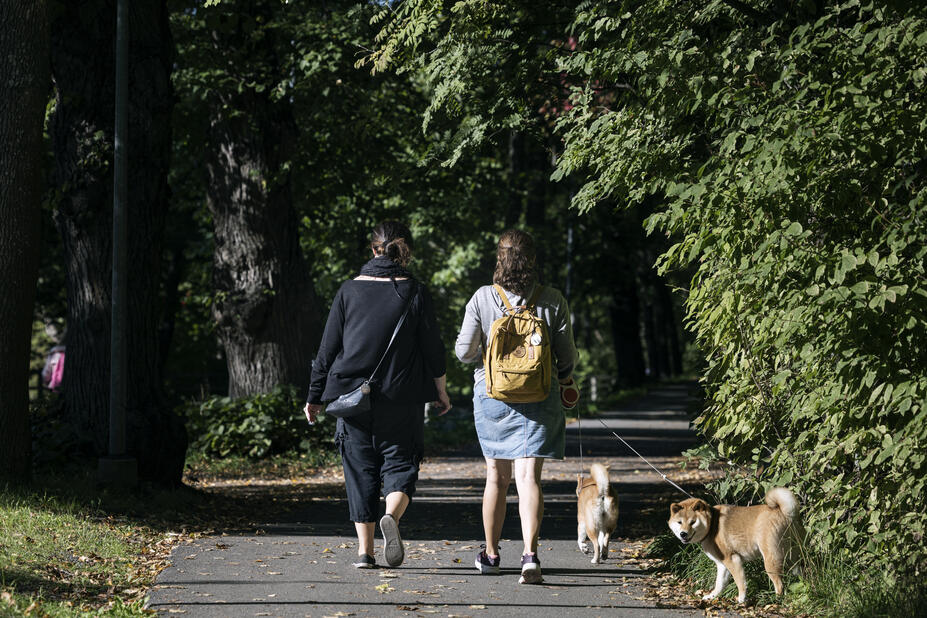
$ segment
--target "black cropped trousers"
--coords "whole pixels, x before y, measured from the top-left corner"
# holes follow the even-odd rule
[[[374,401],[370,411],[354,417],[338,419],[335,437],[335,441],[341,453],[350,518],[354,522],[377,522],[380,510],[379,504],[381,491],[384,496],[397,491],[413,496],[424,449],[424,406],[418,403],[404,404]]]

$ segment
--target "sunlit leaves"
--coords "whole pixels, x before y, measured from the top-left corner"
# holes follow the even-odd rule
[[[556,5],[564,22],[546,41],[576,41],[567,54],[520,56],[512,51],[513,40],[526,50],[539,43],[519,5],[503,25],[494,2],[459,2],[443,17],[437,2],[406,0],[405,11],[383,31],[441,85],[430,109],[454,116],[458,100],[475,102],[476,115],[461,123],[455,149],[470,148],[501,126],[499,118],[518,123],[517,109],[544,74],[555,72],[569,88],[570,109],[556,115],[556,129],[563,142],[553,179],[581,182],[572,205],[584,213],[602,203],[636,204],[655,200],[661,204],[645,223],[649,232],[672,235],[674,243],[658,262],[662,269],[687,268],[695,272],[688,298],[688,321],[708,356],[711,405],[698,424],[724,455],[766,472],[766,481],[791,484],[802,496],[811,528],[822,546],[851,548],[890,569],[924,568],[924,552],[927,431],[927,208],[927,98],[922,95],[927,69],[927,16],[922,5],[848,2],[805,3],[753,2],[622,2],[603,0]],[[427,49],[404,43],[402,32],[414,32],[412,10],[430,15],[418,25],[432,37]],[[502,71],[515,58],[522,71]],[[918,548],[899,558],[895,547]],[[511,27],[495,42],[490,33]]]

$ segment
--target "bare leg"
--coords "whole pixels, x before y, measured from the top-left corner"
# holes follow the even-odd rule
[[[543,516],[543,495],[540,484],[541,474],[544,458],[521,458],[515,460],[515,471],[516,485],[519,497],[519,509],[525,554],[537,552],[540,523]]]
[[[482,505],[482,513],[487,555],[494,557],[499,554],[498,544],[505,515],[506,505],[506,495],[511,481],[512,471],[512,460],[486,458],[487,474]]]
[[[401,518],[410,502],[409,496],[402,492],[396,491],[386,495],[386,513],[390,515],[398,522]]]
[[[374,556],[374,544],[375,522],[355,522],[355,526],[358,539],[358,555],[365,555]]]

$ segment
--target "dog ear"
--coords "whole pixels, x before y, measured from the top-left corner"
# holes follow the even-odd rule
[[[693,510],[698,511],[703,511],[710,512],[711,508],[705,501],[698,499],[693,506]]]
[[[670,507],[671,515],[671,516],[674,515],[683,509],[682,505],[678,503],[672,503]]]

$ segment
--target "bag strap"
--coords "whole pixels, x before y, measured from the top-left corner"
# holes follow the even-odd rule
[[[537,285],[534,292],[526,304],[526,305],[518,307],[521,309],[529,308],[535,306],[540,294],[543,289],[543,285]],[[501,286],[497,284],[492,285],[502,300],[508,312],[511,312],[515,310],[508,299]]]
[[[507,310],[510,312],[514,309],[503,290],[501,286],[497,284],[492,285],[502,300]]]
[[[389,342],[380,359],[376,367],[367,381],[371,381],[379,369],[398,333],[410,309],[412,300],[418,290],[418,285],[416,283],[410,293],[404,312],[400,317],[395,327]]]

